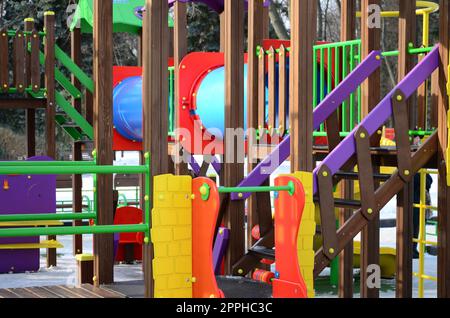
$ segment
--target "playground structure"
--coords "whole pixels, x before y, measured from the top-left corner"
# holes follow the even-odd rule
[[[339,297],[353,297],[354,254],[358,254],[362,297],[378,297],[380,291],[366,285],[367,267],[380,263],[380,210],[397,195],[397,244],[394,257],[397,297],[412,297],[414,276],[419,277],[419,295],[423,296],[423,279],[436,279],[439,297],[450,297],[449,186],[447,123],[450,7],[446,0],[438,5],[424,1],[407,1],[400,1],[398,12],[382,12],[382,18],[399,18],[399,50],[390,52],[380,52],[380,29],[368,27],[368,6],[380,1],[362,0],[359,14],[354,1],[342,0],[341,43],[326,43],[316,41],[316,1],[291,1],[291,41],[268,40],[267,7],[270,1],[200,0],[221,14],[221,53],[187,52],[186,0],[132,1],[127,4],[101,0],[80,1],[71,30],[72,48],[71,57],[55,44],[54,13],[46,12],[44,31],[35,30],[33,19],[26,19],[24,30],[0,31],[0,108],[24,108],[27,113],[27,158],[35,157],[35,109],[46,109],[46,161],[0,162],[1,198],[26,187],[10,181],[20,177],[22,184],[40,177],[72,174],[73,212],[54,213],[55,205],[42,206],[28,199],[28,206],[0,209],[0,255],[8,249],[8,260],[16,261],[24,250],[36,259],[39,248],[48,248],[47,265],[56,265],[56,235],[74,235],[74,254],[82,254],[82,234],[94,234],[93,280],[95,286],[112,284],[115,252],[123,260],[127,251],[123,246],[114,251],[114,233],[133,245],[135,259],[142,259],[146,297],[226,297],[215,277],[224,259],[224,275],[258,278],[272,287],[272,297],[314,297],[314,280],[333,261],[338,272]],[[432,278],[425,274],[423,258],[427,242],[425,234],[425,174],[438,169],[439,178],[438,231],[438,277]],[[140,67],[116,66],[112,64],[112,32],[128,32],[141,36]],[[116,211],[117,201],[113,195],[113,174],[141,174],[139,210]],[[224,129],[244,127],[258,131],[246,139],[247,174],[244,178],[244,164],[224,153]],[[380,98],[380,69],[384,58],[398,58],[399,83],[384,98]],[[51,161],[55,156],[55,124],[63,128],[73,139],[73,162]],[[94,40],[94,79],[81,71],[81,33],[92,33]],[[419,207],[421,216],[419,247],[421,255],[419,273],[412,273],[412,208]],[[113,151],[141,151],[141,166],[113,166]],[[94,174],[93,209],[83,211],[81,174]],[[429,17],[439,10],[440,38],[434,47],[429,44]],[[422,174],[420,205],[413,204],[411,180],[417,173]],[[190,163],[174,164],[169,154],[179,141]],[[291,160],[291,175],[276,176],[273,186],[269,178],[285,160]],[[383,128],[392,118],[393,146],[382,146]],[[94,142],[94,161],[82,161],[82,146]],[[416,45],[416,16],[423,16],[422,44]],[[248,50],[244,50],[244,12],[248,12]],[[193,136],[208,136],[202,142],[174,131],[183,127]],[[357,16],[361,18],[361,39],[355,39]],[[174,24],[167,20],[169,5],[174,7]],[[216,178],[206,178],[211,159]],[[55,187],[40,190],[52,200]],[[57,66],[66,68],[73,76],[70,81]],[[421,137],[420,145],[411,145],[411,137]],[[361,242],[354,247],[353,238],[361,232]],[[49,240],[39,243],[35,236],[49,236]],[[73,226],[62,226],[60,221],[74,221]],[[314,254],[313,245],[317,238],[321,241]],[[200,165],[193,156],[205,155]],[[229,236],[226,245],[222,237],[224,229]],[[9,65],[9,52],[13,52],[12,69]],[[169,23],[173,28],[173,40],[169,35]],[[168,49],[173,42],[173,59]],[[91,226],[80,223],[91,219]]]

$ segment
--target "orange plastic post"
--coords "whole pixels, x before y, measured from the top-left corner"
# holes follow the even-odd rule
[[[307,288],[301,272],[298,260],[297,240],[304,208],[305,204],[305,192],[302,184],[297,178],[289,176],[280,176],[275,181],[275,186],[287,186],[289,182],[293,182],[295,186],[295,192],[292,196],[288,191],[281,191],[275,194],[275,244],[276,274],[273,283],[273,298],[307,298]]]
[[[192,193],[193,191],[192,218],[192,224],[193,228],[192,235],[192,250],[193,298],[223,298],[223,292],[218,288],[213,268],[213,241],[216,222],[218,217],[220,202],[218,190],[215,183],[211,180],[207,178],[198,178],[193,180]],[[200,188],[205,185],[209,189],[209,193],[206,197],[200,193]]]

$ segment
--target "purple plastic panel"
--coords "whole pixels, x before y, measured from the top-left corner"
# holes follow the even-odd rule
[[[314,195],[317,191],[317,173],[322,165],[327,165],[333,175],[340,170],[343,165],[353,156],[356,150],[354,135],[358,129],[362,126],[367,130],[370,135],[374,134],[389,118],[392,114],[392,108],[391,99],[396,90],[401,90],[408,99],[417,89],[436,69],[439,64],[439,46],[437,46],[386,96],[354,130],[351,134],[346,137],[327,157],[314,171]]]
[[[0,209],[0,214],[27,214],[50,213],[56,213],[56,176],[10,176],[0,175],[0,200],[1,204]],[[29,271],[35,271],[39,270],[40,264],[40,252],[37,248],[32,250],[0,250],[0,273],[6,273],[10,272],[19,273]],[[21,238],[0,238],[0,244],[39,243],[39,237],[23,237]],[[49,161],[53,159],[46,157],[35,157],[28,160],[33,161]],[[5,180],[9,188],[5,190]]]
[[[213,261],[214,271],[216,275],[220,275],[222,261],[223,261],[228,246],[230,231],[228,228],[220,228],[214,245],[213,254]]]
[[[348,75],[316,108],[313,115],[313,129],[316,130],[320,128],[320,126],[348,97],[352,93],[376,70],[381,66],[381,60],[379,51],[374,51],[356,67],[353,72]],[[278,145],[276,149],[255,168],[237,187],[259,186],[290,156],[290,137],[288,136]],[[232,200],[240,200],[247,199],[251,194],[245,193],[241,199],[236,192],[231,195]]]
[[[187,3],[187,2],[191,2],[202,3],[207,5],[212,9],[217,12],[220,13],[224,11],[224,0],[169,0],[169,7],[173,6],[173,4],[177,1]],[[264,6],[268,7],[270,4],[270,0],[265,0],[264,2]],[[247,0],[245,2],[247,8],[248,2]]]

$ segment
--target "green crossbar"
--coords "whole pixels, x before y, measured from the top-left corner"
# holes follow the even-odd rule
[[[111,165],[97,166],[56,166],[50,165],[48,166],[0,166],[0,175],[69,175],[73,174],[77,175],[88,174],[144,174],[148,173],[148,166],[115,166]]]
[[[96,219],[96,213],[51,213],[47,214],[26,214],[4,215],[0,215],[0,222],[13,222],[34,221],[51,221],[74,220],[81,220]]]
[[[80,128],[89,138],[91,140],[95,139],[94,138],[94,132],[93,128],[85,118],[65,99],[61,93],[57,92],[55,92],[55,100],[59,107],[61,107],[64,111]]]
[[[0,237],[16,237],[39,236],[71,235],[96,234],[104,234],[127,233],[137,233],[141,232],[145,233],[149,233],[149,226],[145,224],[138,224],[134,225],[103,225],[87,226],[65,227],[32,228],[14,228],[0,229]]]
[[[86,75],[80,67],[74,63],[72,59],[57,45],[55,45],[55,56],[62,64],[65,67],[79,80],[81,84],[85,87],[92,93],[94,92],[94,83],[92,79],[87,75]]]
[[[72,83],[59,69],[55,67],[55,78],[58,83],[68,92],[69,92],[71,96],[79,100],[82,96],[82,94]],[[40,63],[45,66],[45,57],[44,53],[40,51],[39,54]]]

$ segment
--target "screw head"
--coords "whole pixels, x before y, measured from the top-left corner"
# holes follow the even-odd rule
[[[146,159],[149,159],[150,157],[150,155],[147,151],[144,155],[145,160]]]
[[[366,138],[366,134],[364,133],[360,133],[360,137],[361,139],[365,139]]]
[[[332,248],[330,248],[329,251],[330,254],[334,254],[335,252],[336,251]]]
[[[200,186],[200,194],[204,196],[205,195],[208,193],[208,190],[206,186],[202,186],[201,188]]]
[[[150,242],[150,239],[147,237],[144,238],[144,243],[147,244]]]
[[[145,201],[149,201],[149,197],[147,194],[144,198]]]
[[[242,275],[244,273],[243,269],[238,269],[238,274]]]
[[[403,99],[404,98],[400,95],[396,95],[398,96],[396,97],[397,101],[402,101]]]
[[[409,170],[405,170],[404,173],[407,177],[408,176],[410,175],[410,171]]]
[[[327,177],[328,176],[328,172],[326,171],[325,170],[322,174],[323,177]]]
[[[368,214],[373,214],[373,209],[369,208],[367,211]]]
[[[239,193],[238,196],[239,198],[243,198],[243,193]]]
[[[376,55],[376,60],[381,60],[381,56],[380,55]]]

